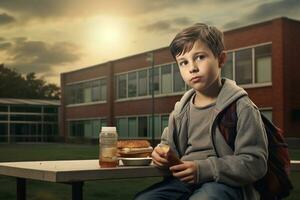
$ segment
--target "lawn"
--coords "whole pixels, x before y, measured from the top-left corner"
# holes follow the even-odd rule
[[[98,159],[98,145],[82,145],[60,144],[14,144],[12,145],[0,144],[0,162],[17,161],[51,160],[80,159]],[[160,178],[145,178],[141,179],[95,181],[86,182],[84,185],[84,200],[96,200],[100,199],[107,200],[132,199],[134,194],[151,184],[160,180]],[[71,186],[63,184],[51,183],[29,180],[27,186],[27,199],[32,200],[65,200],[70,199],[71,193]],[[0,176],[0,200],[11,200],[16,199],[15,190],[15,179],[4,176]],[[288,200],[295,200],[300,198],[300,173],[292,173],[291,177],[295,188]],[[300,150],[290,150],[291,158],[300,160]]]

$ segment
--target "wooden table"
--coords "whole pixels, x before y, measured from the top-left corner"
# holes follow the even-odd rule
[[[96,180],[113,179],[132,178],[153,177],[157,177],[169,175],[169,171],[156,168],[153,166],[140,166],[130,167],[120,166],[116,168],[100,168],[97,160],[71,160],[67,161],[45,161],[23,162],[14,162],[0,163],[0,175],[12,176],[17,178],[17,200],[26,200],[26,179],[30,179],[44,181],[72,184],[72,200],[83,200],[83,183],[86,181]],[[300,172],[300,161],[291,161],[291,170],[294,171]]]
[[[23,162],[12,162],[0,163],[0,175],[12,176],[17,178],[17,200],[26,200],[26,179],[30,179],[44,181],[72,184],[72,200],[83,200],[83,183],[86,181],[96,180],[113,179],[131,178],[152,177],[156,177],[169,175],[169,171],[160,169],[153,166],[121,166],[114,168],[100,168],[97,160],[65,160],[63,161],[45,161]]]

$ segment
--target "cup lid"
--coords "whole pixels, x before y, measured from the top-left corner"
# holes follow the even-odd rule
[[[116,127],[102,127],[101,130],[101,132],[116,132]]]

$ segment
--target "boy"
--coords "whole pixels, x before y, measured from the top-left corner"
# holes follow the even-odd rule
[[[244,90],[236,85],[235,82],[220,76],[221,68],[225,64],[226,56],[224,51],[223,34],[217,28],[198,23],[179,32],[170,45],[171,53],[178,65],[182,78],[192,89],[186,92],[170,114],[168,127],[163,131],[161,143],[168,144],[183,163],[171,166],[167,156],[159,145],[154,149],[152,156],[154,164],[158,167],[168,167],[173,176],[164,178],[163,181],[152,186],[136,196],[137,200],[166,199],[237,200],[253,200],[260,199],[258,193],[251,184],[265,175],[267,168],[267,138],[258,109],[251,101]],[[236,109],[238,120],[236,129],[237,133],[233,151],[228,145],[220,132],[216,119],[219,113],[236,100]]]

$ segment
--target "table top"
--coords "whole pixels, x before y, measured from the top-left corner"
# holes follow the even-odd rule
[[[110,179],[133,178],[156,177],[160,177],[170,175],[170,171],[157,168],[152,165],[146,166],[119,166],[115,168],[100,168],[98,160],[63,160],[61,161],[36,161],[14,162],[6,162],[0,163],[0,175],[3,175],[15,177],[32,179],[45,181],[56,182],[73,182],[80,181],[99,180]],[[292,171],[300,171],[300,161],[291,161],[291,167]]]
[[[158,169],[152,165],[148,166],[119,166],[115,168],[100,168],[98,160],[64,160],[60,161],[37,161],[15,162],[10,162],[0,163],[0,175],[12,176],[15,177],[32,179],[45,181],[56,182],[72,182],[81,181],[110,179],[131,178],[154,177],[164,176],[169,175],[168,170]]]

